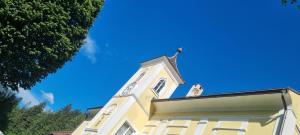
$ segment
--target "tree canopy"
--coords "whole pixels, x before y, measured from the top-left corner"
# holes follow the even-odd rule
[[[73,110],[71,106],[72,105],[68,105],[55,112],[50,111],[46,111],[45,106],[47,104],[43,103],[32,107],[31,108],[21,107],[18,106],[20,100],[12,93],[8,93],[0,90],[0,130],[6,135],[46,135],[54,131],[73,131],[82,121],[86,119],[86,114],[82,113],[78,110]]]
[[[13,90],[18,90],[19,87],[26,89],[30,88],[47,76],[50,73],[54,73],[75,55],[79,50],[83,43],[88,31],[104,3],[104,0],[1,0],[0,5],[0,82],[5,88],[9,88]]]

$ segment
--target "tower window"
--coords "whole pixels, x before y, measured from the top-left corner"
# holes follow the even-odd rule
[[[119,129],[116,133],[115,135],[132,135],[136,132],[135,131],[130,125],[127,121],[119,128]]]
[[[165,85],[166,83],[165,79],[160,79],[159,81],[154,88],[153,88],[156,93],[159,93]]]

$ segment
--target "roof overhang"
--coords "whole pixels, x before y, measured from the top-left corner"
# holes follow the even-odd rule
[[[262,111],[279,110],[283,108],[284,104],[282,98],[282,90],[275,90],[273,91],[247,92],[243,93],[224,94],[207,96],[203,96],[191,98],[166,99],[152,100],[152,105],[153,113],[157,114],[172,113],[185,113],[208,112],[215,112],[238,111]]]
[[[164,63],[169,70],[172,75],[176,80],[179,83],[177,84],[182,84],[184,83],[183,79],[178,70],[177,67],[174,67],[169,60],[170,59],[166,56],[159,56],[161,57],[157,57],[153,59],[145,61],[141,63],[141,66],[145,67],[153,65],[160,63]]]

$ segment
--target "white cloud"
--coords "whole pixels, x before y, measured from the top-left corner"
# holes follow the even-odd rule
[[[43,99],[50,103],[50,104],[54,104],[54,94],[50,92],[46,92],[42,90],[41,91]]]
[[[38,96],[31,91],[33,90],[24,90],[23,88],[19,88],[19,92],[15,95],[18,97],[22,98],[21,101],[21,105],[24,105],[26,107],[31,107],[39,104],[46,101],[47,102],[51,104],[54,104],[54,94],[50,92],[46,92],[42,90],[39,92],[41,93],[37,94],[41,96]],[[47,104],[45,109],[50,110],[52,110]]]
[[[29,90],[24,90],[23,88],[19,88],[19,92],[17,94],[18,98],[19,97],[23,99],[21,101],[23,105],[30,107],[37,105],[41,103],[37,98],[37,97],[33,95],[33,93]]]
[[[85,43],[82,48],[84,54],[92,63],[96,63],[96,42],[89,36],[87,36],[86,40],[85,38]]]

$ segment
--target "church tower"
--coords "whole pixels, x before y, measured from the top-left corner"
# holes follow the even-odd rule
[[[171,57],[163,56],[142,62],[140,67],[137,71],[121,88],[97,114],[91,121],[85,121],[71,134],[76,135],[118,135],[139,133],[148,120],[151,115],[152,110],[151,105],[152,99],[158,99],[169,98],[178,86],[184,82],[178,70],[176,62],[178,55],[182,52],[182,48],[178,48],[176,53]]]

